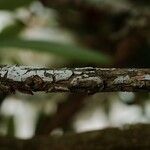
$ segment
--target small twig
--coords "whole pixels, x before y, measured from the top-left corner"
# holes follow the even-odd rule
[[[90,93],[90,94],[98,92],[104,92],[125,91],[143,91],[150,92],[150,69],[128,69],[106,68],[95,68],[91,67],[70,69],[70,68],[57,69],[57,70],[53,69],[37,67],[21,66],[0,66],[0,93],[15,93],[16,90],[23,92],[23,93],[32,94],[39,91],[50,92],[61,92],[84,93]]]

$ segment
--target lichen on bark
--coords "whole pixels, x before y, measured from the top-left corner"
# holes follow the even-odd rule
[[[39,91],[50,92],[61,92],[84,93],[89,93],[104,92],[127,91],[133,91],[131,92],[139,91],[143,91],[150,92],[150,69],[141,69],[131,68],[127,69],[111,68],[95,68],[91,67],[79,68],[71,68],[53,69],[40,67],[28,66],[14,66],[0,66],[0,91],[2,92],[15,93],[15,91],[20,91],[26,93],[32,94]]]

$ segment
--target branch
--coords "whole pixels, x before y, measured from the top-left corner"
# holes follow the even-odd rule
[[[32,149],[40,150],[42,149],[47,150],[51,149],[58,150],[96,150],[94,149],[101,150],[121,150],[119,149],[126,150],[130,150],[134,149],[143,150],[149,150],[150,148],[150,125],[139,125],[141,124],[137,125],[129,126],[123,129],[115,128],[110,128],[101,130],[77,134],[67,134],[60,137],[48,136],[50,137],[35,137],[31,139],[27,140],[22,140],[11,138],[5,137],[0,137],[0,149],[5,149],[10,150],[14,149],[23,150],[29,149],[27,150],[34,150]]]
[[[15,91],[18,91],[29,94],[34,94],[32,93],[40,91],[49,92],[62,92],[83,93],[87,93],[92,94],[98,92],[103,92],[126,91],[133,91],[131,92],[141,91],[150,92],[150,69],[133,69],[101,68],[95,68],[91,67],[81,68],[67,69],[69,68],[57,69],[58,70],[53,69],[37,67],[19,66],[0,66],[0,93],[15,93]]]
[[[66,101],[58,104],[56,113],[51,117],[52,116],[48,116],[43,119],[44,120],[39,120],[39,123],[37,127],[36,128],[35,135],[41,136],[42,135],[49,135],[54,129],[62,127],[63,128],[64,126],[66,130],[66,126],[70,126],[71,121],[75,115],[79,112],[84,105],[84,101],[87,96],[88,95],[80,94],[69,94]]]

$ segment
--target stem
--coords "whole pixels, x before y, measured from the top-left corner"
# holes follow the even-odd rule
[[[72,68],[52,69],[39,67],[19,66],[0,66],[0,93],[15,93],[15,91],[18,91],[29,94],[34,94],[32,93],[40,91],[49,92],[61,92],[84,93],[89,93],[104,92],[127,91],[134,92],[138,91],[142,91],[149,92],[150,90],[150,69],[135,69],[100,68],[87,67],[83,68]]]

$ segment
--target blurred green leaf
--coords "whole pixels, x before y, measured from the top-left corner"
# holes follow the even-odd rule
[[[1,38],[0,41],[0,48],[16,48],[30,50],[28,49],[35,51],[52,53],[56,55],[58,55],[63,57],[66,59],[79,61],[81,62],[92,63],[107,64],[111,62],[111,58],[108,56],[102,53],[94,51],[94,50],[78,47],[74,45],[70,45],[62,44],[54,42],[43,41],[33,40],[17,39]]]
[[[0,0],[0,9],[13,10],[19,7],[25,6],[29,5],[32,1],[36,1],[34,0]]]
[[[10,37],[8,38],[12,37],[16,37],[22,30],[25,26],[21,21],[17,20],[15,20],[17,21],[13,24],[6,26],[0,33],[0,37],[5,38],[5,37],[7,38]]]

